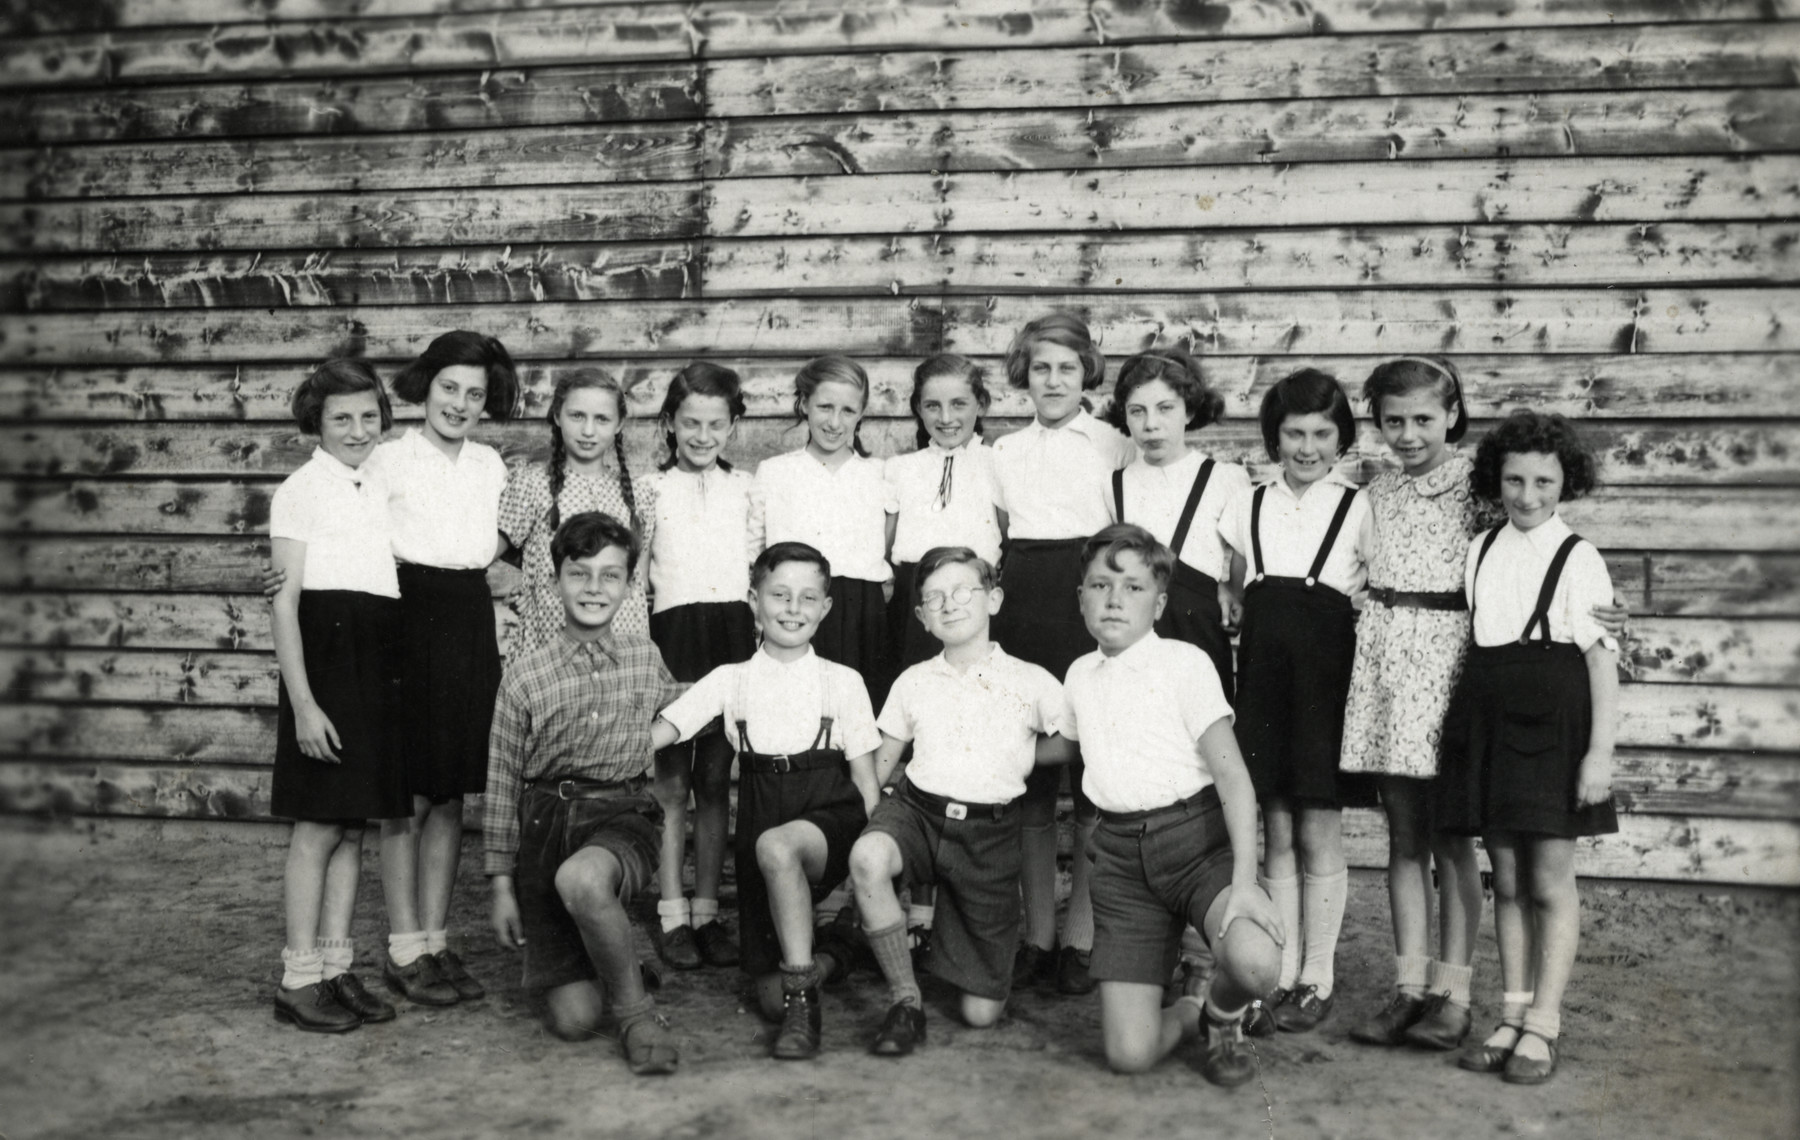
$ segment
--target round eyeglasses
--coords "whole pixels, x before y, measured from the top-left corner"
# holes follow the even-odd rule
[[[943,610],[947,603],[952,602],[958,605],[967,605],[978,591],[984,591],[986,587],[977,586],[973,587],[964,585],[957,587],[947,594],[940,591],[934,591],[923,594],[920,600],[922,607],[931,612],[938,612]]]

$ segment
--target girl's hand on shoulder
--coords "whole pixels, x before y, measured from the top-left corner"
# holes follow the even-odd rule
[[[272,598],[279,593],[287,578],[285,571],[277,567],[271,562],[266,563],[261,578],[262,591],[265,596]]]
[[[330,719],[315,703],[303,708],[295,708],[296,733],[299,746],[304,755],[314,759],[333,764],[342,763],[335,749],[341,748],[341,741]]]
[[[1590,751],[1584,757],[1580,765],[1576,795],[1578,808],[1600,805],[1611,799],[1612,789],[1613,761],[1611,755]]]
[[[1617,638],[1623,637],[1630,615],[1630,611],[1623,597],[1616,592],[1611,605],[1597,605],[1591,608],[1590,613],[1608,635]]]
[[[1230,892],[1218,932],[1221,939],[1234,921],[1240,918],[1248,920],[1268,933],[1278,945],[1284,944],[1286,935],[1279,913],[1270,897],[1256,883],[1234,884],[1229,888]]]

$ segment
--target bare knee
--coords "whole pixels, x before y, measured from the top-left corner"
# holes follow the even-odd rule
[[[590,914],[619,907],[618,893],[620,885],[620,876],[617,862],[611,855],[595,848],[588,848],[564,861],[555,872],[554,885],[565,907],[573,914]]]
[[[762,833],[757,839],[755,849],[757,863],[767,877],[801,870],[799,853],[789,838],[781,833],[780,828]]]
[[[1005,1004],[1003,1000],[986,999],[972,994],[962,994],[960,1012],[965,1023],[972,1028],[982,1029],[991,1028],[999,1021],[1004,1012]]]
[[[851,875],[857,886],[866,889],[891,881],[897,872],[893,841],[883,833],[869,832],[860,837],[852,847],[849,863]]]
[[[1113,1072],[1126,1075],[1143,1073],[1153,1067],[1159,1059],[1156,1041],[1153,1034],[1126,1033],[1108,1036],[1105,1049],[1108,1066]]]
[[[580,1042],[596,1037],[603,1015],[604,1003],[596,987],[590,982],[577,982],[553,988],[546,995],[545,1027],[555,1036],[565,1041]]]
[[[1269,933],[1248,920],[1239,920],[1232,924],[1215,950],[1216,966],[1246,994],[1251,996],[1267,994],[1278,982],[1281,960],[1281,947]],[[1287,937],[1297,937],[1299,932],[1294,932]]]

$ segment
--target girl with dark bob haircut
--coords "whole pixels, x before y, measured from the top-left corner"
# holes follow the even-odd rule
[[[486,374],[487,394],[484,409],[489,417],[498,421],[509,420],[516,412],[520,395],[520,388],[515,365],[509,353],[498,339],[468,330],[456,330],[436,337],[417,358],[397,374],[393,383],[394,394],[408,403],[423,403],[434,379],[445,368],[463,365],[483,368]]]
[[[376,393],[380,414],[381,429],[384,433],[392,427],[393,419],[390,400],[372,366],[360,359],[336,358],[325,362],[313,371],[296,389],[291,401],[291,411],[299,428],[304,434],[318,436],[321,430],[321,417],[326,400],[332,396],[371,391]]]
[[[1126,406],[1131,393],[1148,384],[1160,379],[1185,402],[1188,411],[1187,429],[1193,432],[1219,421],[1224,409],[1224,398],[1206,382],[1198,360],[1179,347],[1172,346],[1128,357],[1121,364],[1110,404],[1104,418],[1122,433],[1130,434],[1126,419]]]
[[[1383,362],[1373,370],[1364,385],[1362,394],[1377,422],[1382,420],[1381,400],[1390,397],[1402,397],[1423,389],[1432,390],[1442,406],[1454,416],[1445,433],[1445,442],[1456,443],[1466,436],[1468,417],[1461,378],[1453,363],[1440,356],[1406,356]]]
[[[1508,454],[1554,454],[1564,471],[1561,501],[1581,498],[1597,486],[1596,459],[1582,442],[1573,425],[1561,415],[1517,409],[1485,436],[1478,446],[1472,479],[1473,492],[1479,497],[1494,502],[1501,502],[1501,470]]]
[[[1263,398],[1259,415],[1261,432],[1268,456],[1279,463],[1279,432],[1284,419],[1322,413],[1333,421],[1338,431],[1338,452],[1340,457],[1353,446],[1356,438],[1354,415],[1347,397],[1334,377],[1318,369],[1306,368],[1290,374],[1275,384]]]

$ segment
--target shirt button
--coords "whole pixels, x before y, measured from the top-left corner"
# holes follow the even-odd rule
[[[590,714],[590,718],[594,720],[598,720],[598,715],[597,711]]]
[[[600,679],[600,674],[596,671],[591,673],[591,678],[596,680]]]

